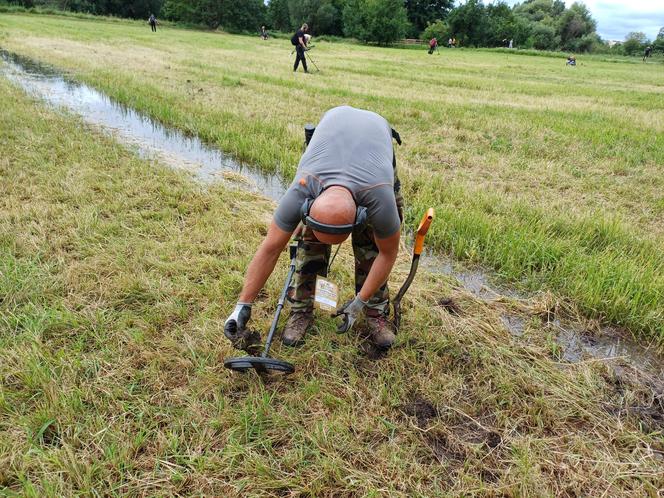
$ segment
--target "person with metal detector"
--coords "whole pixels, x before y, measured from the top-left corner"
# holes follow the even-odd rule
[[[305,73],[308,73],[306,57],[305,56],[305,51],[307,51],[307,40],[305,35],[308,30],[308,26],[305,22],[301,27],[293,36],[291,40],[292,45],[295,46],[296,54],[296,59],[294,65],[293,71],[296,72],[301,61]]]
[[[148,24],[150,24],[152,33],[157,31],[157,25],[159,24],[154,14],[152,13],[151,13],[148,20]]]
[[[369,335],[377,347],[387,349],[394,343],[396,330],[389,320],[389,294],[387,282],[398,254],[403,209],[392,139],[401,140],[384,118],[373,112],[343,106],[328,110],[318,125],[301,159],[293,182],[279,203],[266,236],[249,265],[237,305],[225,322],[224,333],[235,347],[249,351],[259,337],[248,329],[252,303],[272,272],[282,251],[297,229],[298,245],[294,280],[290,289],[291,313],[282,336],[283,343],[292,346],[300,344],[313,322],[314,289],[317,275],[326,275],[332,245],[341,243],[351,235],[355,260],[355,297],[337,310],[339,332],[349,331],[362,315],[366,316]]]
[[[436,38],[434,37],[430,40],[429,44],[429,48],[428,53],[430,55],[438,51],[438,42]]]

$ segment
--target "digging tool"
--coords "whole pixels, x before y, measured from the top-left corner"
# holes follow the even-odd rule
[[[422,218],[418,227],[415,238],[413,250],[413,254],[410,271],[405,281],[393,301],[393,324],[398,331],[401,321],[401,301],[404,295],[409,288],[414,278],[418,268],[420,256],[423,249],[425,237],[433,220],[435,213],[433,208],[429,208]]]
[[[292,243],[289,247],[290,265],[287,277],[281,293],[278,302],[274,317],[266,341],[265,347],[261,356],[250,356],[229,358],[224,361],[224,366],[234,371],[245,372],[252,368],[259,372],[274,371],[289,374],[294,372],[295,368],[292,364],[285,361],[270,357],[269,353],[273,338],[277,328],[280,315],[285,303],[286,295],[295,271],[295,265],[297,250],[297,243]]]

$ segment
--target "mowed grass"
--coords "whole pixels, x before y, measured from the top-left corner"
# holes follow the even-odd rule
[[[287,378],[264,379],[225,371],[222,358],[235,354],[222,335],[222,322],[236,298],[249,257],[265,232],[273,204],[256,196],[213,186],[204,189],[183,174],[139,159],[110,139],[32,101],[7,82],[0,79],[0,176],[0,492],[10,496],[482,496],[656,496],[664,485],[661,414],[651,381],[628,367],[618,374],[602,362],[559,363],[559,349],[538,318],[556,304],[546,295],[532,301],[478,301],[457,288],[450,277],[420,274],[406,300],[404,320],[397,344],[387,357],[376,362],[361,352],[361,343],[355,334],[336,336],[332,319],[319,316],[318,331],[298,350],[275,346],[272,353],[297,364],[298,372]],[[286,254],[254,310],[256,328],[267,329],[286,267]],[[352,287],[352,258],[345,247],[332,273],[347,297]],[[512,338],[499,319],[506,309],[530,317],[523,338]],[[403,253],[392,281],[402,282],[408,267],[408,254]],[[456,300],[455,315],[436,305],[444,296]]]
[[[430,239],[434,248],[452,253],[457,258],[490,265],[505,277],[531,289],[551,289],[587,314],[660,339],[664,336],[664,111],[662,64],[611,63],[581,57],[578,68],[565,67],[564,59],[445,49],[430,57],[426,52],[321,43],[310,53],[323,71],[314,75],[293,74],[290,42],[166,28],[153,35],[142,22],[110,23],[41,16],[0,15],[0,44],[13,51],[57,65],[121,101],[173,126],[200,136],[240,158],[290,179],[300,157],[303,123],[317,121],[326,109],[345,103],[383,114],[401,134],[405,144],[397,150],[411,222],[430,204],[441,214]]]

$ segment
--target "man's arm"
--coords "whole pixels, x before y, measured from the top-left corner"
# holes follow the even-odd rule
[[[306,49],[306,42],[304,38],[305,37],[299,37],[298,41],[302,47],[302,48]]]
[[[270,225],[267,235],[259,247],[248,267],[245,278],[243,288],[240,294],[239,301],[246,303],[252,303],[265,284],[272,272],[281,253],[291,237],[291,232],[287,232],[278,227],[273,219]]]
[[[366,303],[388,279],[397,258],[400,238],[400,229],[395,234],[384,239],[375,238],[375,242],[378,248],[379,252],[359,293],[360,298]]]

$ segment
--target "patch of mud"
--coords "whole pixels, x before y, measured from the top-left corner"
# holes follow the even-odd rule
[[[500,316],[501,321],[510,333],[512,335],[518,337],[522,336],[525,330],[526,324],[526,319],[519,315],[512,313],[505,313]]]
[[[491,283],[490,272],[487,271],[480,267],[466,268],[454,263],[452,260],[435,255],[425,250],[422,254],[420,261],[421,266],[431,273],[448,275],[456,278],[462,288],[477,298],[484,300],[491,300],[503,297],[517,298],[517,299],[525,297],[511,289],[503,288]]]
[[[400,407],[401,410],[405,415],[416,418],[416,426],[423,429],[428,426],[430,422],[438,416],[438,410],[427,400],[420,396],[415,396],[410,402],[406,403]]]
[[[425,440],[436,460],[441,464],[459,464],[463,462],[466,456],[465,452],[452,443],[446,435],[442,434],[427,434]]]
[[[383,359],[387,357],[390,351],[390,349],[379,348],[369,341],[364,340],[361,344],[359,348],[360,353],[368,359],[372,361],[377,361]]]
[[[664,357],[633,339],[628,332],[619,330],[610,326],[598,327],[598,331],[592,333],[578,324],[566,323],[555,317],[554,311],[547,311],[543,318],[546,324],[556,330],[556,339],[563,352],[561,360],[572,363],[576,363],[590,358],[604,360],[618,359],[640,370],[664,377]],[[431,273],[448,275],[456,278],[462,288],[479,300],[491,302],[507,299],[525,300],[527,297],[515,291],[492,284],[489,272],[481,268],[467,269],[449,259],[426,252],[422,254],[421,266]],[[500,315],[501,322],[513,337],[520,337],[524,335],[529,315],[506,311]],[[443,298],[437,303],[452,315],[459,315],[460,310],[456,302],[451,298]]]
[[[572,324],[564,323],[557,318],[547,324],[556,332],[557,341],[563,348],[562,360],[573,363],[586,360],[590,358],[609,360],[610,359],[620,359],[640,370],[651,372],[664,376],[662,367],[664,360],[657,352],[650,350],[634,340],[625,332],[612,327],[603,327],[595,332]]]
[[[203,143],[197,136],[187,136],[178,130],[163,125],[147,116],[117,102],[90,86],[67,79],[65,75],[50,66],[38,63],[28,58],[0,50],[0,74],[19,86],[30,95],[38,98],[55,107],[65,109],[81,117],[85,122],[106,132],[145,159],[157,160],[173,168],[187,171],[203,182],[222,181],[232,187],[251,191],[278,200],[285,191],[285,187],[278,175],[266,174],[234,159],[220,151]]]
[[[634,406],[627,409],[627,414],[636,418],[639,422],[642,431],[646,433],[660,432],[664,432],[664,407],[661,403],[657,403],[650,406]]]
[[[449,313],[454,316],[461,316],[461,308],[453,298],[442,298],[438,301],[438,305]]]

